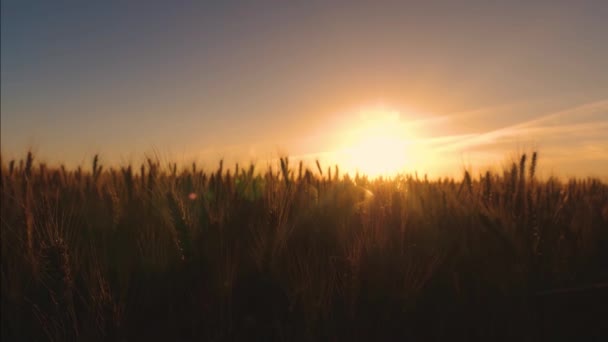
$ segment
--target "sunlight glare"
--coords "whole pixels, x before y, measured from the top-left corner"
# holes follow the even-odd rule
[[[412,166],[412,154],[411,147],[414,136],[407,128],[406,124],[401,121],[400,113],[395,110],[378,107],[365,109],[360,111],[358,120],[352,128],[346,132],[341,147],[336,150],[335,155],[337,162],[349,172],[360,172],[371,177],[384,176],[391,176],[403,171],[407,168]]]

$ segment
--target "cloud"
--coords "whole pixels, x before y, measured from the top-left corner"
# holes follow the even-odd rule
[[[464,150],[511,139],[519,139],[524,136],[526,136],[541,140],[544,137],[561,134],[579,134],[583,137],[595,134],[601,134],[606,133],[605,136],[608,136],[608,99],[606,99],[559,111],[540,116],[517,124],[507,126],[487,132],[475,134],[441,145],[435,149],[439,152]]]

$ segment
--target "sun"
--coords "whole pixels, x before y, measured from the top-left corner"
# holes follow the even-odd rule
[[[414,137],[402,119],[399,111],[378,107],[364,109],[359,112],[358,118],[351,128],[346,129],[339,148],[335,152],[335,156],[338,163],[349,172],[357,172],[365,174],[371,177],[384,176],[391,176],[404,171],[411,166],[412,158],[411,145]]]

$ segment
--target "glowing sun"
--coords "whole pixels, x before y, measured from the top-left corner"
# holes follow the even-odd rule
[[[346,130],[341,146],[336,150],[335,155],[337,162],[349,172],[359,172],[372,177],[381,176],[391,176],[403,171],[411,162],[411,144],[413,137],[412,133],[408,130],[406,124],[402,122],[398,111],[382,108],[372,108],[360,111],[358,119],[352,128]]]

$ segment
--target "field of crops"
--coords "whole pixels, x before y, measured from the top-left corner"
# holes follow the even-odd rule
[[[356,175],[340,175],[338,167],[291,165],[286,157],[273,169],[221,165],[202,171],[195,164],[183,169],[174,164],[162,165],[151,158],[145,165],[111,168],[94,157],[92,165],[74,170],[37,163],[31,153],[21,161],[2,161],[0,180],[1,213],[2,340],[165,341],[301,340],[305,341],[478,340],[528,341],[599,337],[607,332],[601,318],[607,307],[594,304],[606,299],[604,284],[608,281],[608,185],[596,179],[536,179],[537,154],[524,155],[501,173],[464,174],[460,179],[431,180],[408,175],[372,180]]]

